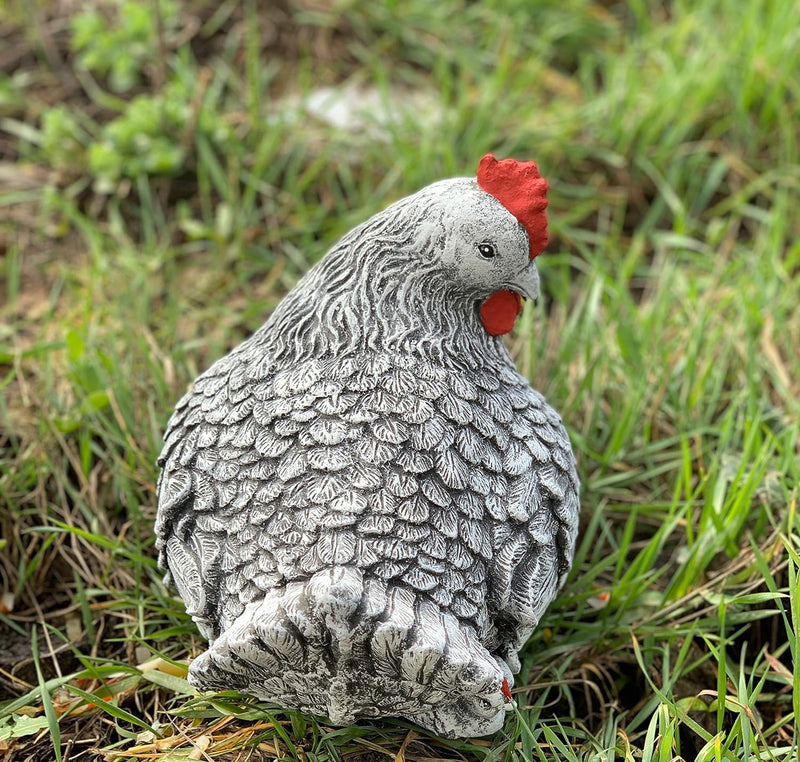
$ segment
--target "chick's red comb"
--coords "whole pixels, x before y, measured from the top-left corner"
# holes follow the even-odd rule
[[[496,198],[525,228],[528,234],[530,245],[530,258],[534,259],[547,245],[548,240],[546,206],[547,182],[540,175],[536,164],[532,161],[522,162],[512,159],[498,160],[490,153],[481,158],[477,171],[477,181],[480,188]]]

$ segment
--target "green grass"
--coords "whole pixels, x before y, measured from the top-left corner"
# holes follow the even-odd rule
[[[564,1],[352,3],[160,2],[143,15],[123,0],[59,18],[58,4],[13,2],[1,10],[0,167],[0,594],[0,751],[16,758],[397,760],[794,760],[800,752],[800,655],[800,523],[797,516],[800,446],[800,6],[790,0],[700,0],[669,3]],[[259,326],[291,285],[343,232],[393,200],[443,176],[470,174],[487,151],[536,160],[550,183],[552,244],[539,260],[545,297],[527,310],[510,342],[520,367],[562,413],[573,437],[583,482],[583,515],[575,571],[523,654],[517,712],[494,738],[446,742],[398,720],[338,728],[232,694],[196,695],[185,679],[187,660],[205,648],[173,590],[164,588],[154,561],[155,458],[171,407],[194,376]],[[288,118],[289,105],[317,88],[351,79],[407,105],[390,123],[348,131],[312,117]]]

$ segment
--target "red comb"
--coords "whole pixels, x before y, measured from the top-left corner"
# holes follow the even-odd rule
[[[532,161],[522,162],[512,159],[498,160],[490,153],[481,158],[477,171],[477,180],[480,188],[496,198],[525,228],[528,234],[530,245],[530,259],[535,258],[547,245],[548,240],[546,206],[547,182],[540,175],[536,164]]]

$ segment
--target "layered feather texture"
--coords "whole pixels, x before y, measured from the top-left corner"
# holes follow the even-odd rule
[[[256,334],[204,373],[176,408],[165,436],[156,531],[162,562],[211,648],[191,665],[190,679],[201,688],[234,688],[346,724],[361,716],[404,716],[445,736],[481,735],[499,728],[510,705],[507,689],[519,667],[517,654],[561,585],[571,565],[577,528],[578,484],[571,446],[559,416],[516,370],[501,341],[482,329],[478,300],[466,310],[424,245],[440,224],[422,192],[386,211],[346,237],[297,287]]]

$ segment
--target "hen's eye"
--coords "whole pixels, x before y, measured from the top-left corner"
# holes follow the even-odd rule
[[[490,259],[495,257],[496,253],[495,249],[493,245],[488,243],[483,243],[478,245],[478,250],[481,256],[486,259]]]

